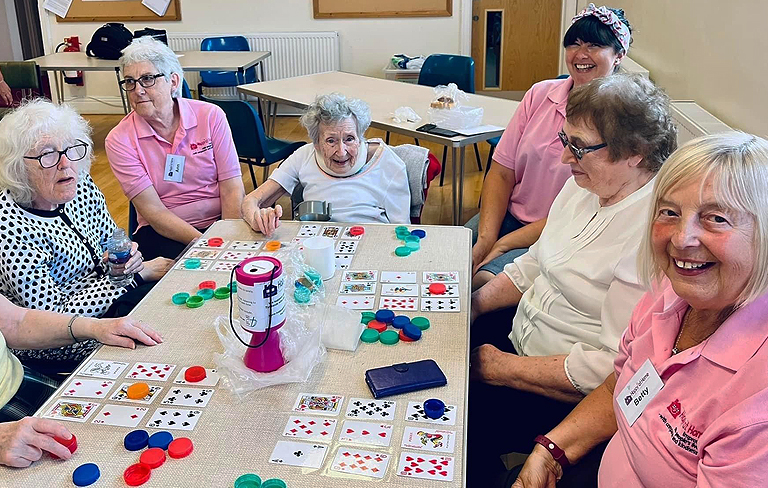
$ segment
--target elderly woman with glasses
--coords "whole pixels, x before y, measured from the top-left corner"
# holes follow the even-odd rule
[[[242,211],[243,216],[253,229],[270,236],[279,225],[282,209],[280,205],[270,208],[282,195],[291,194],[297,185],[304,185],[304,200],[324,201],[331,204],[333,222],[352,222],[410,223],[410,189],[404,161],[380,139],[365,140],[364,135],[371,121],[370,110],[366,103],[358,99],[350,99],[338,93],[319,96],[302,116],[301,121],[313,143],[300,148],[277,168],[266,182],[245,198]]]
[[[636,262],[643,231],[643,218],[650,205],[654,177],[676,146],[676,130],[669,112],[669,98],[651,82],[639,75],[619,74],[595,80],[572,91],[569,97],[564,125],[560,137],[564,146],[560,161],[573,174],[555,199],[539,240],[524,254],[505,266],[503,272],[472,294],[471,352],[468,455],[470,479],[478,483],[501,466],[498,456],[510,452],[527,452],[535,434],[547,431],[566,416],[574,404],[600,385],[613,366],[621,335],[628,323],[631,310],[644,292],[637,276]],[[521,421],[494,424],[493,406],[504,405],[504,414]],[[510,331],[509,316],[514,315]]]
[[[120,63],[124,79],[120,82],[122,89],[126,91],[133,110],[106,136],[105,147],[111,167],[125,194],[137,210],[138,228],[133,237],[148,258],[159,256],[174,258],[217,219],[240,218],[240,207],[244,194],[239,161],[225,113],[218,107],[206,102],[181,98],[183,72],[177,57],[166,45],[149,37],[135,39],[123,52]]]
[[[112,284],[105,269],[105,245],[117,226],[107,209],[104,197],[88,174],[93,155],[90,126],[72,108],[38,99],[27,103],[5,116],[0,122],[0,275],[0,293],[19,306],[92,317],[113,316],[125,313],[123,297],[130,295],[135,303],[139,296],[166,272],[173,262],[164,258],[145,262],[135,244],[124,272],[135,273],[133,283],[125,287]],[[35,369],[58,372],[70,370],[96,347],[96,341],[85,341],[61,348],[17,352],[17,356]]]

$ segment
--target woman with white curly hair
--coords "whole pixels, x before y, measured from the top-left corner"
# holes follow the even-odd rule
[[[380,139],[365,140],[364,135],[371,122],[370,109],[363,100],[348,98],[337,92],[317,97],[302,116],[301,121],[313,143],[299,148],[274,171],[267,181],[245,198],[242,207],[242,215],[254,230],[270,236],[279,225],[282,209],[280,205],[270,207],[283,195],[292,193],[296,185],[304,185],[304,199],[329,202],[332,206],[332,220],[339,222],[410,223],[410,192],[405,163]]]

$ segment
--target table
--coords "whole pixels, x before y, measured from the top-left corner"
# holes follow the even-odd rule
[[[451,138],[416,131],[415,129],[427,122],[426,112],[434,96],[433,88],[342,72],[334,71],[260,83],[240,85],[238,89],[243,93],[276,102],[272,117],[276,114],[276,105],[280,103],[303,109],[313,102],[316,95],[338,92],[348,96],[365,100],[370,106],[373,127],[451,147],[453,164],[453,225],[463,225],[462,212],[464,171],[466,146],[501,135],[503,129],[470,136],[459,136]],[[465,105],[484,108],[483,124],[506,127],[518,105],[515,101],[472,94],[468,94],[469,98]],[[393,112],[400,106],[409,106],[421,116],[422,120],[416,123],[395,123],[392,119]],[[459,156],[458,186],[457,181],[457,151]]]
[[[209,70],[236,71],[242,73],[247,69],[258,64],[260,65],[260,79],[264,80],[264,67],[262,61],[270,56],[271,52],[265,51],[186,51],[177,53],[182,69],[186,71],[205,71]],[[37,63],[41,70],[56,72],[54,76],[58,103],[62,103],[64,82],[63,77],[63,71],[114,71],[118,82],[120,81],[119,60],[107,60],[89,57],[83,52],[58,52],[31,59]],[[129,111],[128,103],[122,90],[118,86],[125,114]]]
[[[365,224],[365,234],[352,261],[351,270],[375,269],[384,271],[460,271],[461,313],[405,313],[428,316],[433,325],[419,342],[390,345],[361,343],[356,352],[328,350],[325,360],[317,365],[306,383],[279,385],[260,390],[240,401],[220,383],[193,432],[170,431],[176,435],[188,435],[196,445],[192,456],[180,460],[168,459],[163,466],[153,471],[149,486],[157,488],[186,486],[229,487],[238,476],[252,471],[263,478],[284,478],[290,488],[314,488],[318,486],[362,487],[367,486],[408,487],[412,486],[463,487],[468,381],[468,351],[471,235],[467,228],[446,226],[420,226],[428,232],[420,250],[407,258],[394,257],[393,251],[397,243],[392,225]],[[384,479],[370,482],[367,478],[343,478],[329,469],[339,442],[332,443],[321,468],[317,471],[269,463],[268,458],[278,440],[296,440],[280,436],[299,393],[337,393],[345,396],[342,412],[338,417],[337,440],[349,397],[372,398],[364,380],[364,370],[428,358],[435,359],[449,380],[446,387],[389,397],[397,402],[392,441],[389,448],[356,446],[361,449],[390,453],[392,457]],[[227,314],[228,301],[213,299],[197,310],[171,304],[171,294],[182,291],[193,292],[199,282],[211,278],[224,285],[229,278],[229,273],[186,270],[171,270],[133,312],[132,316],[149,322],[161,332],[165,340],[162,345],[132,350],[103,346],[90,357],[134,363],[140,361],[177,364],[178,368],[198,364],[214,368],[214,354],[223,351],[213,327],[214,317]],[[13,486],[72,487],[72,471],[81,464],[91,462],[98,464],[102,474],[97,487],[124,487],[123,470],[138,460],[139,453],[125,451],[122,438],[133,428],[128,428],[64,421],[65,425],[77,436],[79,448],[72,460],[64,462],[52,460],[47,456],[23,470],[0,467],[0,479],[13,480]],[[459,407],[456,425],[440,427],[457,432],[454,480],[450,483],[405,478],[395,475],[404,426],[437,427],[431,424],[404,421],[408,401],[422,400],[434,396]],[[241,220],[216,222],[203,237],[219,236],[229,240],[263,240]],[[279,241],[290,241],[297,233],[300,223],[285,221],[274,235]],[[342,273],[338,272],[327,283],[327,303],[335,303]],[[161,402],[156,397],[138,428],[143,428]],[[148,382],[165,387],[158,396],[163,397],[171,382]],[[451,242],[452,253],[445,253],[445,242]],[[105,400],[90,400],[102,404],[122,404]],[[60,397],[57,393],[39,412]],[[66,380],[58,394],[69,384]],[[114,389],[124,380],[119,378]]]

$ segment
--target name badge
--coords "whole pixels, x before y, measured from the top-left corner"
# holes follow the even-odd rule
[[[179,155],[168,154],[166,158],[164,177],[165,181],[177,182],[181,183],[183,179],[184,166],[186,157]]]
[[[640,416],[649,403],[658,393],[662,389],[664,385],[661,379],[650,360],[648,358],[631,379],[625,387],[615,399],[627,422],[631,427]]]

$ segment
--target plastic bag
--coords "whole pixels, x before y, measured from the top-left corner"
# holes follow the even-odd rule
[[[360,338],[364,328],[367,327],[361,321],[361,315],[359,311],[347,309],[336,305],[327,305],[323,303],[318,303],[314,308],[313,315],[314,323],[322,328],[322,343],[326,348],[350,351],[354,352],[360,344]]]
[[[434,88],[435,96],[427,111],[427,115],[430,122],[444,129],[455,130],[466,129],[482,125],[483,108],[477,108],[464,105],[469,99],[468,95],[457,87],[453,82],[448,85],[439,85]]]
[[[412,122],[420,122],[421,118],[413,109],[409,107],[404,106],[396,109],[392,116],[393,120],[397,123]]]

